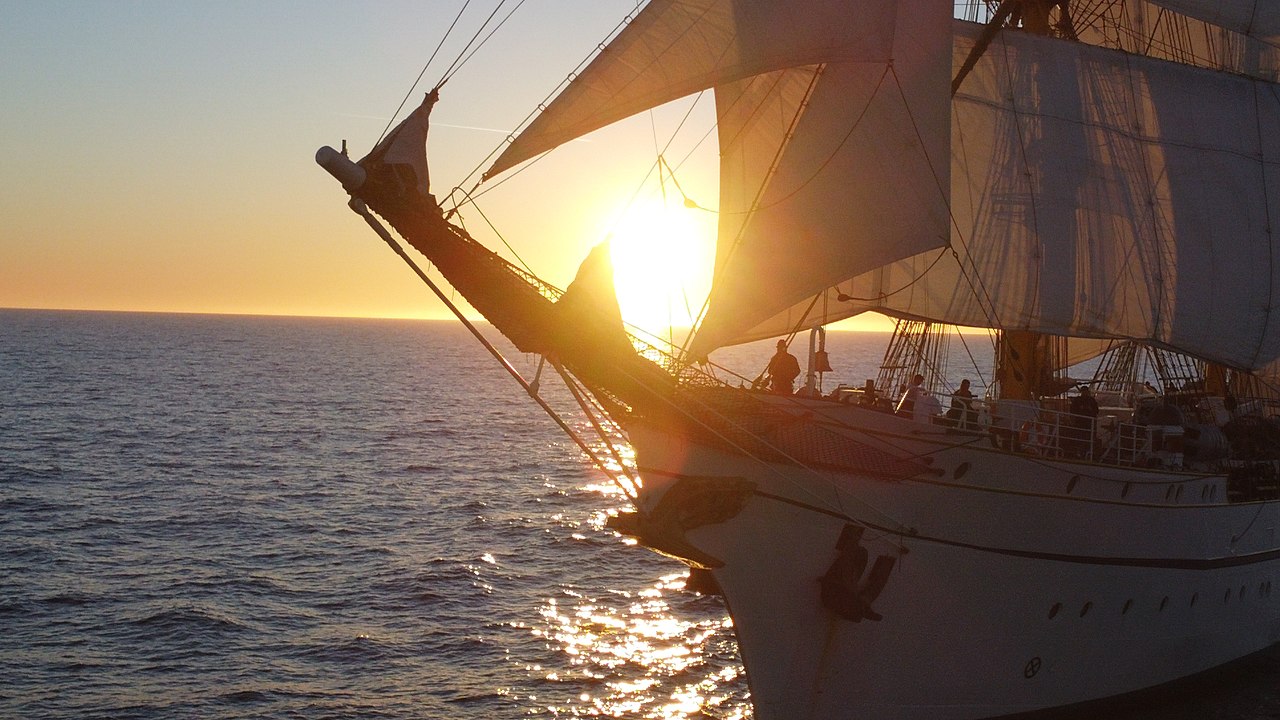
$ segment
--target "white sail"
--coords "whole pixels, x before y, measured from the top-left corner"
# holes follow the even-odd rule
[[[491,174],[620,118],[703,88],[716,87],[721,147],[721,222],[716,274],[708,311],[691,348],[697,357],[723,345],[774,336],[874,309],[905,317],[1098,338],[1134,338],[1162,344],[1236,367],[1256,367],[1280,357],[1280,327],[1270,311],[1272,287],[1280,287],[1280,263],[1273,263],[1271,226],[1280,213],[1280,103],[1274,83],[1280,53],[1257,39],[1270,37],[1276,12],[1270,4],[1139,0],[1099,10],[1077,31],[1102,47],[1005,30],[997,36],[951,101],[948,80],[968,56],[981,26],[950,20],[949,8],[879,0],[776,3],[759,0],[661,0],[651,3],[497,160]],[[1205,57],[1182,58],[1153,40],[1155,31],[1126,35],[1116,27],[1141,28],[1148,22],[1204,36]],[[1216,318],[1229,313],[1234,321],[1224,329]]]
[[[835,61],[887,62],[891,57],[900,2],[894,0],[653,0],[506,149],[486,173],[486,178],[556,146],[631,115],[705,89],[776,70]],[[950,16],[950,4],[938,0],[911,3],[914,14]]]
[[[1280,3],[1232,3],[1155,0],[1128,0],[1122,3],[1111,3],[1091,11],[1087,17],[1077,18],[1074,26],[1082,42],[1175,62],[1231,72],[1273,81],[1280,77]]]
[[[717,88],[721,159],[721,218],[716,270],[708,311],[690,350],[697,356],[739,338],[747,329],[797,303],[811,310],[813,295],[844,278],[946,243],[949,237],[947,208],[950,62],[930,44],[949,37],[950,18],[944,13],[922,13],[903,4],[889,64],[836,62],[753,79],[749,85]]]
[[[1239,33],[1262,38],[1273,38],[1280,37],[1280,4],[1272,0],[1147,0],[1153,4]]]
[[[1031,329],[1052,334],[1143,339],[1235,367],[1258,368],[1280,356],[1280,314],[1275,311],[1280,265],[1275,256],[1275,224],[1280,212],[1280,91],[1274,84],[1018,33],[1002,33],[957,95],[953,123],[952,208],[957,221],[956,256],[929,251],[841,286],[848,295],[867,298],[849,311],[874,307],[896,314],[964,324]],[[964,42],[957,44],[957,59],[968,54]]]

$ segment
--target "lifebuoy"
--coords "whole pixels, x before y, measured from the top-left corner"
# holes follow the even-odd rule
[[[1025,450],[1038,453],[1047,450],[1052,443],[1050,423],[1040,421],[1038,414],[1036,418],[1026,421],[1020,428],[1018,434],[1019,445]]]

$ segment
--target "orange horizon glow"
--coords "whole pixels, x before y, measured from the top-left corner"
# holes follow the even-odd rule
[[[211,310],[151,309],[100,307],[66,307],[9,305],[0,307],[0,311],[10,311],[141,314],[196,315],[239,317],[375,320],[436,322],[461,322],[454,315],[426,314],[361,314],[253,311],[229,310],[225,311]],[[894,321],[890,318],[873,312],[866,315],[845,319],[826,326],[827,332],[891,332],[894,328]],[[477,313],[469,312],[463,314],[468,321],[488,324],[487,320]],[[677,335],[689,332],[690,326],[672,326]]]

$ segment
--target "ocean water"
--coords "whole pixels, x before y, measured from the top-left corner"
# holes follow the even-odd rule
[[[749,693],[722,603],[683,590],[684,566],[627,543],[602,524],[624,501],[460,326],[448,323],[27,311],[0,312],[0,718],[437,718],[472,720],[585,717],[750,718]],[[1280,718],[1280,654],[1272,653],[1184,689],[1107,710],[1109,718]],[[841,379],[854,385],[875,374],[884,336],[834,334],[829,345]],[[735,361],[745,369],[765,363],[769,347],[738,350]],[[534,360],[515,354],[516,367],[532,376]]]

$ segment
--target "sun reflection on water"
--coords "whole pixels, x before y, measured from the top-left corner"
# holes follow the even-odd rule
[[[685,619],[672,610],[671,602],[684,598],[685,572],[661,577],[652,586],[636,592],[613,591],[603,598],[590,598],[575,590],[563,589],[564,598],[548,598],[540,609],[542,624],[530,630],[546,641],[549,649],[559,653],[573,672],[529,668],[550,683],[564,684],[567,696],[585,678],[599,691],[581,692],[559,704],[544,696],[540,711],[556,716],[690,720],[701,718],[735,720],[746,717],[740,665],[710,647],[732,633],[729,619],[721,613],[702,613],[703,618]]]

